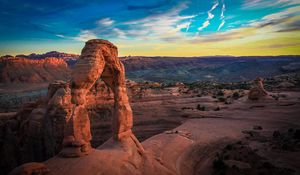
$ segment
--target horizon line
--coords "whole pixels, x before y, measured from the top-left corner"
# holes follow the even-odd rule
[[[300,56],[299,54],[289,54],[271,55],[205,55],[199,56],[201,55],[188,56],[184,56],[160,55],[132,55],[128,54],[130,55],[120,55],[117,57],[174,57],[179,58],[179,57],[183,58],[187,58],[204,57],[272,57],[289,56]],[[32,54],[42,55],[51,52],[55,52],[67,54],[71,54],[80,56],[80,54],[74,53],[63,52],[57,51],[47,51],[49,52],[37,53],[33,52],[29,54],[12,54],[14,55],[8,54],[0,55],[1,58],[6,56],[10,56],[15,57],[19,55],[23,55],[28,56]]]

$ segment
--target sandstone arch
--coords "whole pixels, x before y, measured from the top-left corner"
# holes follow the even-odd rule
[[[64,148],[61,153],[62,156],[73,157],[81,156],[89,153],[90,149],[90,142],[91,138],[90,125],[88,114],[85,107],[86,101],[86,95],[100,77],[112,90],[114,94],[114,107],[112,123],[114,141],[123,141],[121,139],[131,137],[138,145],[138,142],[132,133],[131,129],[133,124],[133,117],[127,94],[125,80],[125,70],[123,65],[118,58],[118,51],[116,46],[106,40],[96,39],[88,41],[82,51],[81,55],[72,72],[71,87],[71,97],[72,113],[66,120],[66,124],[63,144]]]

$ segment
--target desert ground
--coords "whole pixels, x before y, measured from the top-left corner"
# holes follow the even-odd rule
[[[155,155],[155,159],[160,161],[165,169],[171,174],[300,174],[299,162],[300,94],[297,78],[291,76],[289,79],[279,77],[267,80],[265,85],[268,90],[268,97],[258,100],[248,100],[249,88],[253,82],[234,83],[228,84],[208,83],[186,84],[180,83],[172,84],[150,83],[137,83],[127,80],[127,86],[134,117],[134,124],[133,131],[145,149]],[[93,89],[88,97],[91,125],[93,138],[92,143],[94,153],[83,158],[63,159],[55,157],[48,160],[44,163],[50,170],[50,174],[63,174],[70,173],[74,174],[105,172],[99,164],[105,164],[104,157],[110,149],[106,142],[111,136],[111,120],[112,96],[108,88],[101,83]],[[44,84],[24,88],[20,86],[10,87],[10,92],[15,95],[16,101],[22,101],[24,94],[28,96],[37,93],[41,96],[33,97],[33,101],[43,96],[47,90]],[[1,114],[3,124],[16,114],[15,107],[11,107]],[[8,95],[8,89],[2,89]],[[2,168],[7,163],[2,161]],[[111,161],[115,161],[112,155]]]

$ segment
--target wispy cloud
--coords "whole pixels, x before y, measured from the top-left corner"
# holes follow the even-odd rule
[[[226,7],[224,1],[225,0],[222,0],[222,6],[221,15],[220,16],[221,22],[218,28],[218,31],[224,26],[225,22],[225,13]]]
[[[113,32],[118,36],[115,37],[122,39],[126,39],[127,38],[126,33],[118,28],[114,28],[113,30],[112,28]]]
[[[190,20],[196,16],[194,15],[179,15],[181,11],[187,8],[186,3],[182,3],[177,6],[166,12],[152,15],[146,17],[138,20],[135,20],[122,23],[122,25],[126,26],[126,29],[122,30],[127,36],[132,37],[139,39],[146,40],[161,40],[169,42],[174,41],[180,38],[184,38],[184,33],[182,30],[188,31],[192,20]]]
[[[279,32],[287,32],[300,31],[300,19],[297,20],[292,22],[285,25],[285,27],[279,30],[276,31]]]
[[[191,24],[192,24],[192,19],[190,19],[186,28],[186,31],[184,32],[188,32]]]
[[[110,18],[106,18],[96,21],[97,26],[94,28],[86,30],[82,30],[76,37],[68,37],[61,35],[55,35],[62,38],[66,38],[73,39],[77,41],[85,41],[89,39],[97,37],[106,38],[112,38],[122,40],[134,39],[137,40],[160,40],[168,42],[173,42],[184,38],[186,32],[183,31],[188,31],[192,21],[195,15],[179,15],[181,11],[182,11],[188,7],[184,1],[168,11],[158,13],[154,13],[141,19],[134,20],[123,22],[119,22],[115,21]]]
[[[114,22],[115,21],[109,18],[103,18],[105,19],[98,20],[96,23],[97,25],[104,26],[111,26]]]
[[[295,7],[287,8],[283,10],[280,12],[267,15],[262,18],[263,19],[252,21],[249,25],[250,27],[257,28],[265,28],[263,27],[271,26],[270,31],[276,32],[277,31],[283,31],[287,30],[287,31],[291,28],[295,28],[296,25],[300,25],[296,22],[300,20],[293,21],[289,20],[295,17],[295,16],[300,15],[300,7],[298,6]]]
[[[274,44],[266,46],[264,47],[267,48],[271,48],[276,49],[280,48],[289,47],[300,46],[300,42],[296,43],[292,43],[280,44]]]
[[[82,30],[77,36],[73,37],[67,36],[60,34],[56,34],[56,36],[60,38],[69,39],[73,40],[86,42],[87,41],[91,39],[93,39],[97,38],[96,34],[93,31],[89,30]]]
[[[298,0],[244,0],[244,2],[242,6],[245,9],[264,8],[269,7],[280,6],[282,7],[292,5],[299,5],[300,3],[300,1]]]
[[[299,31],[300,27],[300,17],[299,10],[300,12],[300,7],[292,7],[284,9],[280,12],[269,14],[258,20],[251,21],[251,23],[242,27],[234,29],[229,30],[222,32],[210,34],[205,34],[192,40],[189,40],[189,42],[194,44],[205,43],[238,43],[238,44],[251,42],[255,42],[273,39],[279,38],[284,36],[284,38],[288,38],[287,32],[292,32]],[[272,46],[272,48],[279,47],[284,47],[293,46],[295,45],[281,44],[276,46]],[[294,37],[292,34],[292,38]]]
[[[211,12],[218,7],[219,3],[219,2],[220,1],[216,0],[211,8],[207,13],[208,16],[205,21],[202,25],[202,26],[197,29],[200,31],[206,28],[210,25],[210,20],[214,18],[214,14]]]
[[[194,15],[181,15],[181,12],[188,8],[187,3],[181,3],[167,11],[152,14],[143,18],[124,22],[119,22],[115,21],[110,18],[104,18],[97,21],[98,26],[87,30],[82,30],[77,36],[69,37],[58,34],[57,37],[71,39],[78,41],[86,41],[86,40],[98,37],[103,38],[111,38],[119,40],[129,40],[133,39],[137,41],[152,41],[150,42],[164,41],[173,43],[177,41],[183,42],[194,43],[230,42],[234,40],[240,40],[242,39],[246,41],[247,38],[251,38],[251,40],[257,40],[260,36],[262,40],[268,37],[275,37],[272,33],[277,32],[277,33],[290,31],[299,30],[297,26],[299,23],[297,19],[289,20],[294,16],[299,14],[300,7],[294,7],[286,8],[280,12],[269,14],[257,20],[249,21],[251,22],[238,28],[227,29],[221,32],[211,33],[202,33],[201,37],[189,32],[190,27],[196,27],[191,25],[195,20],[198,14]],[[207,17],[202,26],[198,28],[198,32],[209,26],[211,21],[215,16],[214,10],[221,5],[219,18],[220,22],[217,29],[219,32],[225,24],[228,17],[225,13],[226,11],[226,5],[224,0],[216,0],[207,12]],[[257,4],[261,0],[256,0]]]
[[[58,34],[54,35],[60,38],[66,38],[64,35],[60,34]]]
[[[84,41],[84,42],[88,40],[97,38],[96,34],[89,30],[82,30],[79,34],[78,36],[74,37],[75,40],[80,41]]]

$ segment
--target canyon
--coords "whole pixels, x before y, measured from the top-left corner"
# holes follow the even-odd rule
[[[249,81],[254,79],[258,76],[267,77],[272,77],[278,75],[289,73],[299,73],[300,69],[300,56],[263,56],[241,57],[223,56],[201,57],[154,57],[132,56],[127,57],[120,57],[121,62],[123,63],[127,71],[126,78],[139,82],[150,81],[164,83],[174,83],[178,82],[191,83],[199,81],[232,82]],[[53,81],[52,76],[45,76],[48,74],[54,74],[59,79],[66,80],[68,74],[78,59],[78,55],[62,53],[53,51],[43,54],[17,55],[16,57],[8,56],[2,56],[0,59],[0,71],[1,75],[0,84],[6,82],[25,83],[30,82],[34,83],[49,82]],[[49,58],[55,58],[63,61],[51,64],[62,68],[59,69],[54,67],[50,69],[44,66],[42,62],[35,62],[41,64],[34,72],[28,68],[19,65],[13,62],[17,62],[27,64],[26,61],[34,63],[30,60],[43,60]],[[31,80],[28,78],[20,78],[24,73],[27,77],[40,77]],[[17,71],[11,72],[11,70],[19,70]],[[18,72],[23,72],[19,76]],[[63,67],[67,64],[67,68]],[[6,59],[8,58],[15,58],[13,59]]]

